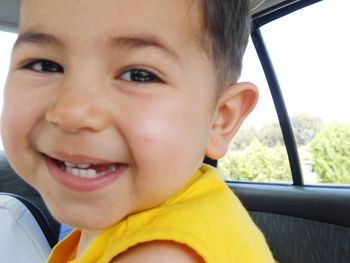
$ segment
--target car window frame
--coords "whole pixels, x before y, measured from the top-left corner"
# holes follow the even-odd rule
[[[288,1],[282,2],[269,8],[257,13],[252,16],[252,27],[251,38],[259,59],[268,84],[278,118],[286,148],[291,172],[293,186],[305,186],[299,155],[291,122],[289,114],[283,98],[282,90],[269,55],[268,48],[265,44],[260,28],[265,25],[298,10],[319,2],[323,0],[305,0],[303,1],[298,0],[294,1]],[[350,185],[329,185],[323,184],[311,185],[307,184],[308,187],[341,188],[350,189]],[[291,184],[282,183],[284,184],[269,182],[270,183],[254,182],[240,182],[238,183],[257,184],[262,184],[266,185],[273,184],[287,186]],[[216,164],[212,160],[210,164]]]

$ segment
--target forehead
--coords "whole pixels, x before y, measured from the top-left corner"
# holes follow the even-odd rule
[[[48,33],[58,34],[63,37],[67,37],[73,35],[77,38],[87,40],[93,38],[101,42],[107,38],[112,37],[116,35],[145,34],[149,33],[170,43],[175,43],[181,40],[192,43],[198,44],[199,35],[201,34],[201,0],[178,0],[174,1],[154,0],[103,0],[99,1],[91,0],[62,0],[58,1],[36,0],[24,0],[22,3],[19,32],[35,31],[49,31]]]

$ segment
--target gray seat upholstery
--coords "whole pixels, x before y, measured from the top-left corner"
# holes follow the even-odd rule
[[[8,193],[17,195],[17,200],[22,198],[21,202],[29,208],[34,215],[46,236],[50,245],[52,246],[56,243],[58,239],[59,229],[60,225],[51,215],[38,192],[32,187],[18,176],[10,166],[3,151],[0,151],[0,193]],[[37,209],[32,209],[33,205],[37,207]],[[34,211],[40,210],[40,213]]]
[[[13,196],[2,194],[0,197],[0,244],[0,254],[1,262],[25,263],[45,263],[51,249],[45,236],[36,220],[30,211],[23,203]]]

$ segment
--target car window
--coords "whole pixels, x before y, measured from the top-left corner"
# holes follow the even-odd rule
[[[282,92],[290,118],[298,151],[305,184],[329,184],[346,185],[350,184],[350,108],[349,104],[350,92],[350,84],[348,77],[350,66],[350,40],[348,30],[350,19],[346,12],[350,7],[350,1],[335,0],[333,1],[323,1],[279,19],[269,23],[260,29],[274,67]],[[252,130],[241,130],[247,134],[238,133],[228,154],[218,163],[227,179],[276,182],[287,181],[291,173],[285,166],[288,161],[283,144],[283,140],[277,120],[276,113],[272,113],[272,101],[264,98],[270,96],[265,90],[266,83],[261,79],[262,70],[257,68],[251,60],[246,59],[242,78],[254,81],[259,87],[261,94],[261,99],[252,118],[247,121]],[[244,142],[245,146],[235,150],[235,140],[244,140],[249,137],[254,134],[254,139]],[[251,57],[254,52],[248,47],[246,57]],[[261,171],[271,172],[270,176],[262,175]],[[265,125],[271,125],[264,129],[260,128]],[[245,163],[248,159],[251,163]],[[267,138],[267,142],[262,138]]]
[[[350,7],[349,1],[336,0],[332,1],[322,1],[309,7],[272,22],[261,29],[279,80],[291,121],[297,145],[305,183],[310,184],[319,183],[350,184],[350,108],[349,104],[350,94],[349,70],[350,66],[350,42],[348,25],[350,24],[350,18],[346,12]]]
[[[259,182],[267,182],[292,183],[292,178],[288,158],[276,112],[265,76],[254,47],[250,39],[244,58],[242,74],[239,81],[250,81],[259,87],[259,100],[255,109],[243,124],[243,125],[231,142],[227,153],[223,158],[218,161],[218,167],[225,180],[233,180]]]
[[[12,46],[18,34],[5,32],[4,31],[0,31],[0,59],[1,57],[0,64],[0,94],[1,92],[0,101],[0,109],[2,109],[3,102],[3,98],[2,93],[3,95],[3,89],[9,65]],[[3,148],[3,145],[0,139],[0,150],[4,149]]]

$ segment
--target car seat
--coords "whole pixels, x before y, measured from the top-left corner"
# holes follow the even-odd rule
[[[52,246],[57,243],[60,225],[52,216],[48,210],[41,197],[39,193],[31,186],[18,176],[10,166],[5,155],[3,151],[0,151],[0,193],[10,193],[17,197],[21,201],[27,206],[36,218],[37,213],[34,211],[39,210],[48,223],[48,228],[42,229],[46,236],[50,245]],[[31,209],[33,205],[37,207],[36,209]],[[39,226],[41,221],[43,220],[39,220]],[[44,227],[43,223],[41,226]]]
[[[38,263],[45,262],[50,252],[51,249],[50,242],[52,246],[54,242],[54,237],[51,232],[50,227],[44,215],[36,205],[22,197],[12,194],[4,193],[0,193],[0,247],[0,256],[1,262],[7,262],[20,263],[24,262],[29,263]]]

